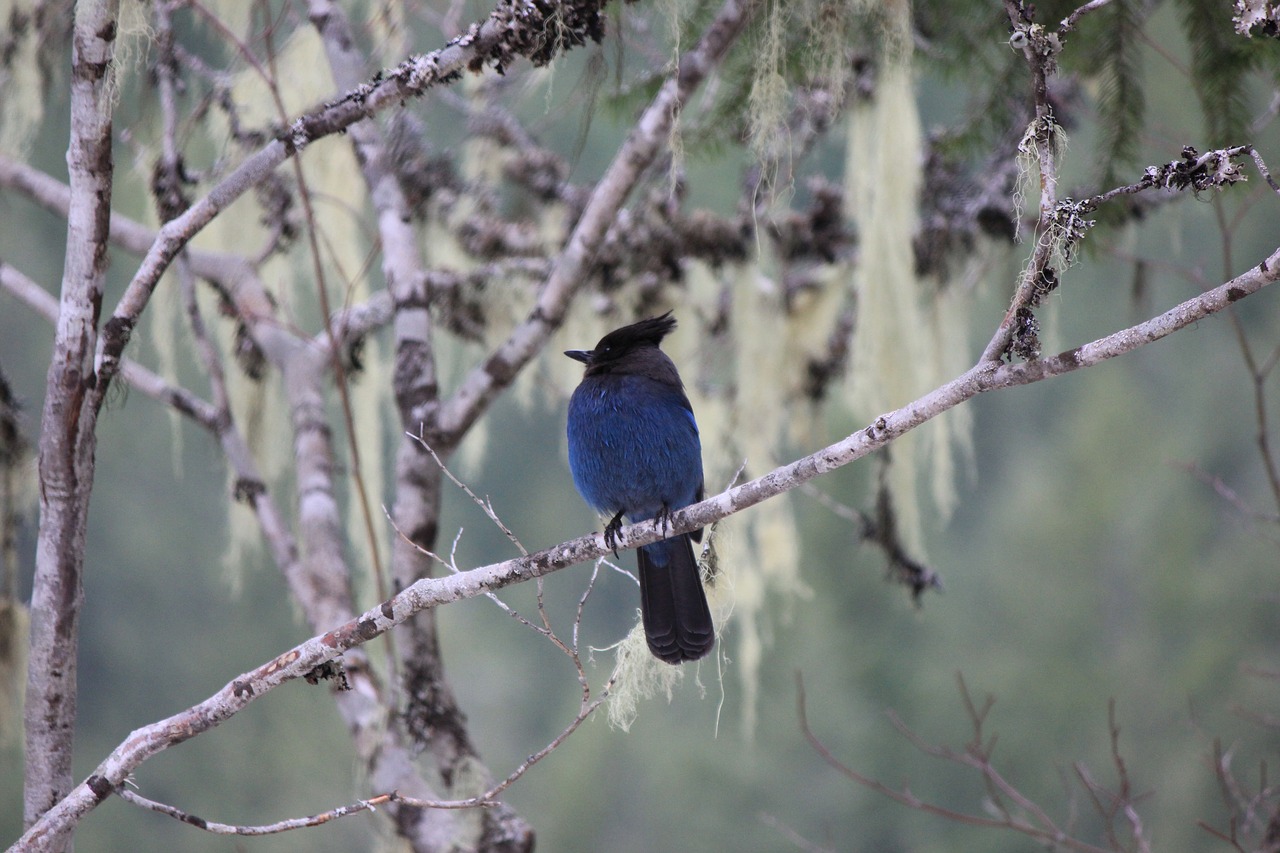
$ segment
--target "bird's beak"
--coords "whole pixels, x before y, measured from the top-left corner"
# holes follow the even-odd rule
[[[568,357],[585,364],[590,362],[593,356],[593,351],[570,350],[563,353]]]

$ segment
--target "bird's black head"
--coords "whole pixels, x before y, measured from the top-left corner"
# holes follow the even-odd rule
[[[658,349],[661,340],[675,328],[676,320],[668,312],[660,316],[646,319],[610,332],[600,339],[594,349],[586,351],[576,350],[565,351],[565,355],[587,365],[586,375],[620,372],[643,372],[638,370],[628,370],[628,364],[638,362],[648,363],[654,360],[647,357],[639,359],[626,358],[647,350],[658,355],[658,361],[670,363]]]

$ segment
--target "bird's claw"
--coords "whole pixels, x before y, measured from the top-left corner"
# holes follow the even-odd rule
[[[654,520],[660,532],[665,537],[671,525],[671,511],[670,507],[664,504],[655,515]]]
[[[623,525],[623,513],[619,512],[605,527],[603,534],[606,547],[612,550],[615,554],[615,558],[619,556],[617,545],[617,537]]]

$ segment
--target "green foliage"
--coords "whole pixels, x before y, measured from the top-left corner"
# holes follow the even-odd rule
[[[1191,84],[1195,91],[1204,114],[1206,138],[1202,140],[1201,149],[1244,143],[1250,117],[1249,112],[1247,77],[1260,63],[1264,55],[1269,55],[1273,68],[1276,56],[1274,45],[1266,40],[1250,40],[1238,36],[1232,27],[1228,6],[1218,0],[1179,0],[1187,39],[1191,47]]]
[[[922,60],[928,62],[934,72],[946,79],[964,79],[971,82],[975,71],[980,70],[986,75],[998,68],[1010,64],[1009,59],[1018,57],[999,36],[1009,28],[1007,17],[1000,6],[983,0],[922,0],[913,5],[914,25],[923,45],[919,53]]]
[[[992,85],[968,89],[968,103],[961,118],[953,124],[935,132],[932,141],[941,156],[950,159],[970,160],[989,154],[993,148],[1006,148],[1011,151],[1021,130],[1029,118],[1029,103],[1016,84],[1025,77],[1025,63],[1013,51],[1007,50],[1001,54],[1003,61],[994,64],[988,73]],[[921,62],[931,68],[939,67],[946,80],[951,80],[957,69],[931,64],[926,58]]]
[[[1080,54],[1090,66],[1095,67],[1098,84],[1098,122],[1100,141],[1101,186],[1109,187],[1117,183],[1116,174],[1119,168],[1132,163],[1137,150],[1138,136],[1145,120],[1145,100],[1141,58],[1142,26],[1145,20],[1147,4],[1141,0],[1116,0],[1097,14],[1097,21],[1091,21],[1098,35],[1091,40],[1083,40]]]

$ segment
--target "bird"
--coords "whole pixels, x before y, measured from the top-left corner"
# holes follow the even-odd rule
[[[613,548],[624,517],[633,523],[652,519],[665,527],[672,512],[704,499],[704,482],[699,433],[693,411],[675,365],[658,345],[677,325],[669,312],[610,331],[590,350],[569,350],[563,354],[585,365],[584,376],[570,398],[567,421],[569,466],[575,487],[589,506],[611,519],[604,530],[605,543]],[[674,665],[703,658],[714,646],[715,630],[691,542],[701,540],[701,530],[670,537],[637,549],[642,624],[649,649],[658,659]]]

